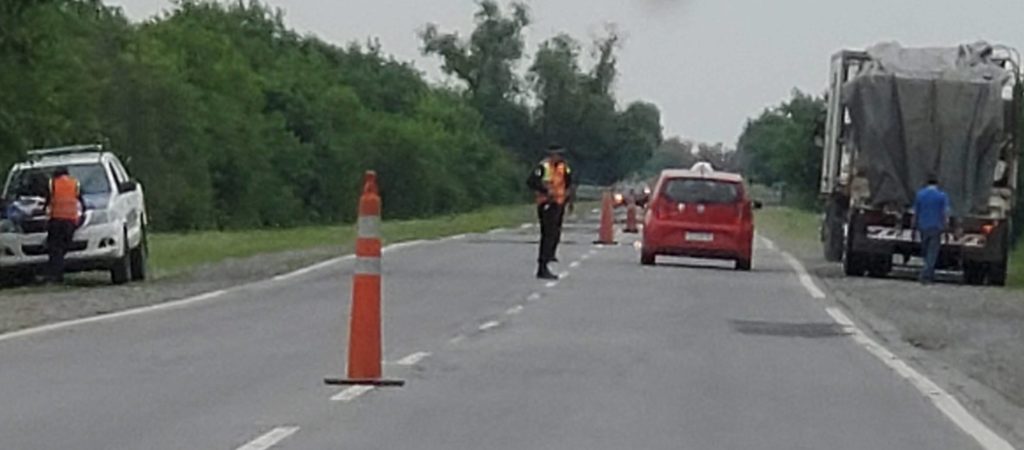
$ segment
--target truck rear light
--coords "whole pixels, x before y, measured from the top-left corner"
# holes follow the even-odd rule
[[[981,226],[981,230],[982,234],[986,235],[990,235],[994,230],[995,229],[995,225],[991,224],[985,224]]]

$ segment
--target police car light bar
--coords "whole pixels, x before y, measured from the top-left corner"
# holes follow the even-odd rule
[[[103,146],[100,144],[90,144],[86,145],[79,145],[39,149],[31,150],[26,152],[28,156],[34,159],[39,159],[47,157],[53,157],[73,154],[86,153],[97,153],[103,151]]]

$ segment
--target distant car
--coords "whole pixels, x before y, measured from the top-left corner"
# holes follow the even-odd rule
[[[27,281],[45,268],[48,258],[46,245],[47,213],[43,206],[53,171],[59,167],[67,167],[71,175],[78,180],[84,202],[81,225],[75,232],[67,257],[66,268],[68,272],[98,270],[109,271],[114,284],[146,279],[146,233],[147,218],[142,185],[131,178],[117,156],[97,144],[30,151],[28,160],[13,166],[0,196],[0,226],[0,281],[15,279]]]
[[[752,210],[761,206],[750,200],[742,177],[738,174],[715,171],[708,163],[699,163],[689,170],[663,170],[654,190],[644,223],[641,257],[642,265],[653,265],[660,255],[734,260],[736,270],[750,270],[752,263],[752,245],[754,230]]]

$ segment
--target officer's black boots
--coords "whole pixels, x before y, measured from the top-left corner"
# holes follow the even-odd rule
[[[551,272],[548,267],[546,263],[540,263],[538,268],[537,275],[537,279],[552,280],[557,280],[559,277]]]

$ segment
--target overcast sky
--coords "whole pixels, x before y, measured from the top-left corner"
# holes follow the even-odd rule
[[[860,48],[880,41],[895,40],[907,45],[944,46],[983,39],[1024,49],[1024,0],[530,0],[529,5],[536,23],[528,31],[529,55],[536,49],[537,43],[563,30],[587,42],[602,31],[605,23],[612,22],[626,35],[625,47],[620,51],[618,93],[621,102],[643,99],[660,105],[666,134],[733,145],[746,119],[787,97],[794,87],[819,94],[824,88],[830,54],[841,48]],[[474,0],[272,0],[268,3],[284,10],[289,26],[339,44],[374,36],[380,39],[385,51],[403,60],[411,60],[432,78],[439,81],[438,60],[421,56],[416,32],[429,22],[467,34],[472,28],[472,14],[476,8]],[[130,17],[141,21],[171,6],[169,0],[106,0],[122,7]]]

